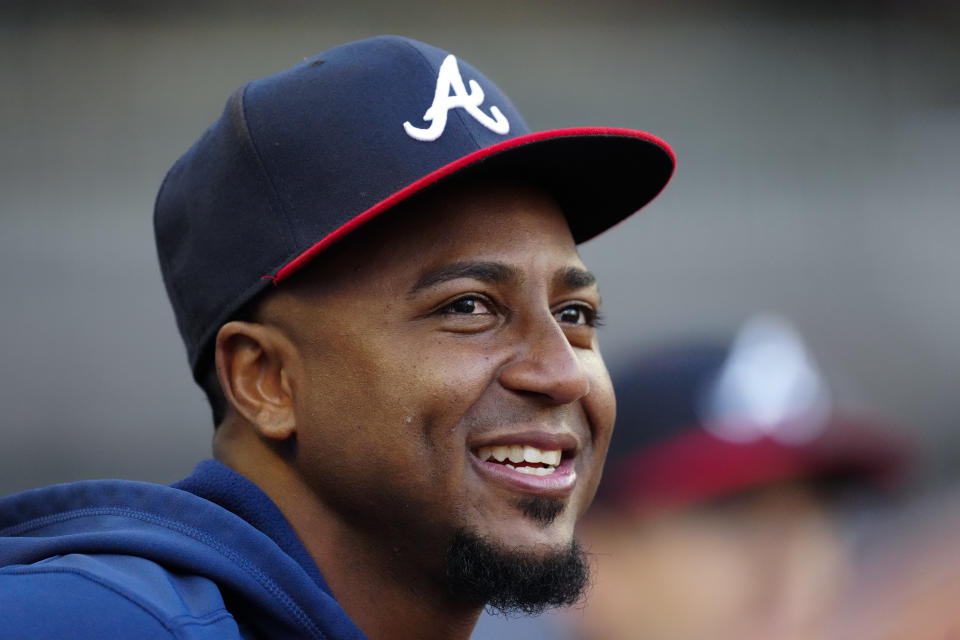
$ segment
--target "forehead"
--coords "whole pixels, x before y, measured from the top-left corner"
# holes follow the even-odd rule
[[[304,271],[302,277],[292,279],[324,288],[349,289],[371,275],[385,281],[392,274],[398,277],[419,279],[423,273],[466,260],[504,263],[525,272],[542,269],[554,276],[556,271],[583,266],[562,210],[548,193],[530,186],[490,181],[473,181],[437,188],[400,206],[361,228],[331,248]]]

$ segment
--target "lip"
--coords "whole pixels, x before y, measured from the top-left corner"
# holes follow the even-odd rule
[[[558,449],[562,450],[568,455],[577,453],[580,448],[578,439],[571,434],[563,433],[548,433],[541,431],[512,431],[512,432],[495,435],[480,439],[474,439],[467,443],[472,452],[482,447],[505,446],[517,444],[529,445],[544,450],[553,450]]]
[[[481,477],[510,491],[549,497],[564,497],[570,494],[576,486],[577,476],[574,463],[580,448],[577,438],[570,434],[547,433],[540,431],[522,431],[496,435],[469,443],[469,456],[475,469]],[[508,445],[523,444],[546,450],[562,450],[564,455],[555,471],[551,475],[540,476],[521,473],[509,468],[502,463],[479,460],[475,453],[479,448]]]
[[[511,469],[501,463],[489,462],[482,461],[471,452],[470,457],[472,464],[480,476],[511,491],[548,497],[564,497],[570,494],[576,486],[577,476],[574,466],[574,458],[564,458],[552,474],[545,476],[540,476],[525,474]]]

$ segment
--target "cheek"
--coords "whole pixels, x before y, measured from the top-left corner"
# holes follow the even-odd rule
[[[590,391],[581,404],[590,429],[590,444],[589,453],[578,473],[582,473],[583,489],[574,504],[574,512],[579,518],[591,504],[601,479],[607,452],[612,435],[616,413],[616,404],[611,381],[599,353],[591,352],[583,355],[582,363],[590,378]]]
[[[616,415],[616,401],[611,380],[599,353],[589,353],[584,356],[584,365],[590,377],[590,392],[584,399],[583,404],[592,432],[593,445],[600,465],[603,461],[613,432]]]
[[[590,391],[584,402],[586,412],[593,428],[595,441],[607,442],[611,436],[616,415],[616,402],[612,382],[605,364],[599,352],[593,351],[582,354],[582,365],[585,369],[590,380]]]
[[[447,458],[462,449],[462,434],[455,429],[484,388],[484,367],[470,363],[490,361],[486,357],[472,358],[453,353],[447,345],[428,345],[421,349],[403,350],[403,336],[383,336],[383,340],[344,340],[312,359],[306,371],[305,382],[297,400],[303,456],[312,460],[322,456],[325,464],[337,465],[340,459],[375,468],[381,477],[394,471],[412,476],[411,471]],[[428,476],[430,468],[416,474]]]

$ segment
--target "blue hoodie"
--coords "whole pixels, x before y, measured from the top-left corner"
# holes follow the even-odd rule
[[[214,460],[199,463],[192,475],[171,487],[123,480],[86,481],[33,490],[0,499],[0,639],[96,638],[153,639],[307,638],[363,640],[364,636],[334,599],[319,570],[275,504],[253,483]]]

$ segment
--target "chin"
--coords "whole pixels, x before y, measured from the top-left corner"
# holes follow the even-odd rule
[[[538,614],[551,607],[568,606],[579,601],[589,581],[589,567],[584,554],[571,533],[561,537],[549,536],[530,544],[509,536],[493,539],[463,529],[455,533],[446,556],[446,576],[451,595],[460,600],[482,606],[486,605],[505,613]]]
[[[574,518],[564,501],[538,497],[528,497],[516,500],[507,517],[501,514],[487,516],[484,526],[469,529],[486,540],[497,541],[498,546],[521,549],[536,555],[547,555],[568,547],[574,539]]]

